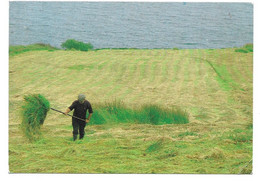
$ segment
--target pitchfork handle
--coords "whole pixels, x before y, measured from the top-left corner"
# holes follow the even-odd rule
[[[53,108],[49,108],[52,110],[63,114],[77,119],[85,122],[87,120],[82,119],[72,115],[68,114],[66,114],[63,112]]]

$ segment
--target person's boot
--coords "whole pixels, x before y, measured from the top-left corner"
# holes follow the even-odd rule
[[[78,139],[82,140],[84,137],[84,135],[80,135],[80,138]]]
[[[77,138],[77,135],[73,135],[73,140],[74,142]]]

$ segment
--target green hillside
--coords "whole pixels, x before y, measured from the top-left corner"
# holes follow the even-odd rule
[[[140,49],[107,49],[85,52],[50,49],[18,52],[11,55],[9,61],[9,168],[12,173],[136,173],[252,173],[252,139],[253,77],[253,52],[242,52],[232,48],[225,49],[185,49],[181,50],[163,49],[144,50]],[[64,111],[77,97],[78,93],[84,93],[93,106],[95,112],[102,105],[118,101],[123,102],[127,108],[132,109],[144,105],[156,105],[168,108],[176,107],[188,113],[190,122],[186,124],[166,124],[162,125],[142,124],[135,123],[135,121],[123,123],[114,121],[112,117],[103,116],[106,120],[106,124],[96,125],[87,125],[86,130],[87,137],[82,141],[72,142],[72,127],[70,118],[55,112],[49,112],[42,128],[42,138],[36,142],[29,142],[23,134],[20,128],[21,121],[20,110],[25,95],[41,93],[50,101],[52,107]]]

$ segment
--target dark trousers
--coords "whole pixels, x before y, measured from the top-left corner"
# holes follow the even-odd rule
[[[73,132],[73,139],[76,140],[78,134],[80,135],[80,139],[83,139],[85,133],[84,129],[86,125],[86,122],[76,119],[73,118],[72,120]]]

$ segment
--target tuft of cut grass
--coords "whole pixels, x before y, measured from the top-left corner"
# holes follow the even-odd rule
[[[221,159],[225,159],[226,156],[225,155],[222,149],[215,147],[217,148],[212,149],[210,153],[203,158],[208,159],[215,159],[216,160]]]
[[[161,140],[158,141],[150,145],[145,151],[147,153],[155,152],[159,151],[162,147],[163,145],[163,141]]]
[[[233,140],[235,143],[236,144],[246,142],[251,142],[252,140],[252,135],[241,133],[242,134],[234,133],[236,134],[231,134],[229,137],[229,139]]]
[[[179,137],[192,136],[197,136],[198,134],[194,132],[191,132],[187,131],[182,133],[181,133],[177,136]]]
[[[189,122],[188,118],[188,114],[184,111],[183,111],[178,108],[174,108],[168,109],[170,108],[164,108],[158,105],[147,105],[149,104],[143,106],[135,113],[137,121],[138,119],[138,123],[148,124],[147,123],[156,125],[169,124],[185,124]]]
[[[99,125],[107,123],[106,122],[105,118],[103,117],[102,110],[98,109],[97,109],[93,115],[91,120],[89,124],[92,125]]]
[[[43,125],[45,119],[48,111],[49,111],[50,107],[50,103],[49,102],[43,95],[39,94],[33,94],[25,96],[24,97],[25,102],[22,108],[22,121],[21,126],[23,130],[26,137],[31,141],[36,140],[39,138],[40,134],[40,126]]]
[[[111,123],[128,123],[151,124],[155,125],[172,124],[185,124],[189,122],[189,120],[187,112],[180,110],[182,109],[176,108],[165,108],[161,106],[157,105],[151,105],[147,104],[139,107],[133,108],[132,109],[127,107],[122,101],[115,101],[107,103],[97,108],[93,116],[92,120],[93,120],[91,124],[102,124],[110,122]]]

